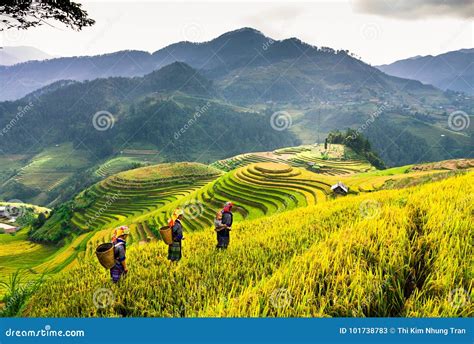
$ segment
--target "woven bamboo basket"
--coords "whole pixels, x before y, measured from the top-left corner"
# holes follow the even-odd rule
[[[173,243],[172,236],[172,230],[169,226],[165,226],[160,228],[160,233],[161,237],[163,240],[167,245],[171,245]]]
[[[111,269],[115,264],[114,249],[114,245],[111,243],[106,243],[99,245],[96,250],[96,255],[100,263],[103,267],[107,269]]]

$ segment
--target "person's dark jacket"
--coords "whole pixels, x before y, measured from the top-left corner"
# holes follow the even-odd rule
[[[117,239],[116,243],[114,245],[114,256],[117,263],[121,266],[121,264],[126,258],[126,243],[125,241],[121,239]]]
[[[172,229],[172,233],[173,241],[181,241],[183,238],[183,228],[181,222],[178,220],[176,220],[174,224]]]
[[[230,212],[223,212],[222,219],[222,224],[231,227],[233,222],[233,214]],[[229,236],[230,232],[229,228],[225,228],[218,232],[220,236]]]

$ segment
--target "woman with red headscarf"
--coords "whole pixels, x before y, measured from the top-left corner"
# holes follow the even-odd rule
[[[221,222],[222,224],[220,228],[217,232],[217,249],[225,249],[228,247],[230,240],[230,232],[233,221],[233,217],[232,210],[233,205],[232,202],[227,202],[224,207],[222,211],[222,218]]]

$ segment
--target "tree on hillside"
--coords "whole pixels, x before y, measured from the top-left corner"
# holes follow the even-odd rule
[[[369,141],[359,133],[356,130],[348,128],[345,133],[338,130],[332,131],[328,134],[327,142],[334,144],[342,144],[350,148],[357,153],[363,156],[374,166],[379,169],[383,169],[386,168],[385,164],[383,161],[372,149]]]
[[[11,28],[26,29],[46,24],[51,25],[50,21],[58,21],[73,29],[78,31],[85,27],[93,25],[95,22],[93,19],[89,18],[87,12],[81,9],[81,4],[65,0],[61,1],[45,0],[5,0],[0,3],[0,32]]]

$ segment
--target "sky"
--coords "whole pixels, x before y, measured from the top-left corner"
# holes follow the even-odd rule
[[[296,37],[312,45],[330,47],[336,49],[347,49],[372,65],[383,64],[418,55],[435,55],[454,50],[473,47],[473,17],[474,5],[471,0],[332,0],[304,2],[290,1],[252,1],[242,0],[238,2],[229,0],[211,1],[122,1],[112,0],[108,1],[74,0],[81,3],[91,18],[96,19],[96,24],[77,33],[53,22],[54,28],[48,25],[26,30],[9,30],[0,32],[0,46],[32,46],[56,56],[96,55],[121,50],[141,50],[153,52],[173,43],[185,40],[197,42],[208,41],[228,31],[244,27],[253,27],[273,39]]]

